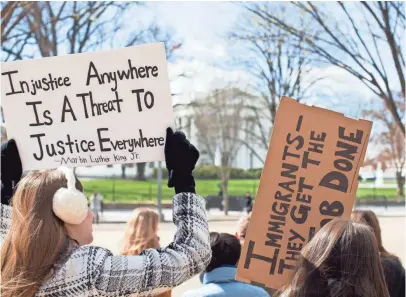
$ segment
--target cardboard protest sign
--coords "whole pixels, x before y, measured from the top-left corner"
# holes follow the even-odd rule
[[[320,108],[303,105],[290,98],[283,97],[279,106],[270,144],[256,197],[255,205],[253,210],[236,276],[237,280],[259,284],[272,289],[278,289],[290,283],[290,279],[301,249],[321,227],[335,217],[349,217],[355,200],[358,183],[358,172],[364,158],[372,125],[369,121],[346,118],[341,114]]]
[[[16,139],[24,170],[54,168],[62,165],[71,167],[121,163],[132,163],[164,160],[164,148],[166,128],[174,123],[165,51],[163,43],[156,43],[109,51],[79,54],[31,60],[2,63],[2,101],[8,137]]]

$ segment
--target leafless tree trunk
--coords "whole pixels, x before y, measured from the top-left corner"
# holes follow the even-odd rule
[[[214,164],[216,163],[216,159],[220,159],[218,174],[221,182],[223,192],[224,210],[225,214],[228,215],[229,206],[228,185],[231,165],[241,145],[240,136],[240,128],[244,121],[244,99],[248,99],[248,94],[236,88],[231,88],[218,89],[213,91],[208,95],[193,102],[191,105],[193,109],[195,122],[198,132],[199,143],[205,150]]]
[[[137,163],[136,166],[137,171],[136,174],[135,180],[142,181],[146,180],[145,175],[145,170],[147,163]]]
[[[1,37],[2,45],[2,51],[5,55],[4,61],[38,57],[56,56],[63,53],[73,54],[98,49],[103,49],[112,47],[129,46],[144,43],[161,41],[165,43],[168,59],[170,59],[171,53],[179,46],[179,42],[174,41],[172,32],[164,29],[156,24],[151,24],[146,27],[137,27],[125,38],[125,42],[118,42],[116,38],[118,33],[122,27],[125,14],[133,7],[139,5],[139,2],[99,1],[25,2],[21,1],[11,2],[2,2],[2,33]]]
[[[127,164],[121,164],[121,178],[124,179],[126,178],[126,172]]]
[[[391,114],[395,123],[399,128],[402,134],[405,135],[405,127],[400,114],[400,107],[396,102],[395,97],[396,91],[405,94],[405,66],[404,37],[406,23],[404,2],[395,1],[383,2],[370,2],[361,1],[357,2],[291,2],[287,4],[274,3],[270,4],[262,3],[248,3],[244,6],[259,19],[269,24],[275,29],[280,29],[298,40],[303,40],[309,53],[316,55],[321,63],[328,63],[344,70],[360,81],[378,97],[382,99],[387,109]],[[275,14],[272,9],[267,9],[267,5],[284,5],[290,16],[282,18]],[[297,18],[302,16],[307,18],[306,26],[302,26],[297,22]],[[387,59],[391,60],[388,64]]]
[[[396,171],[397,193],[397,197],[400,199],[404,199],[404,190],[405,180],[405,176],[402,175],[402,169]]]
[[[102,47],[106,41],[113,37],[115,33],[120,27],[122,16],[128,8],[137,3],[108,1],[96,2],[92,1],[82,2],[70,1],[58,2],[8,2],[1,8],[11,16],[2,20],[2,40],[2,52],[6,54],[5,60],[17,60],[26,58],[56,56],[61,49],[65,53],[80,53]],[[11,8],[6,7],[8,3],[15,3]]]

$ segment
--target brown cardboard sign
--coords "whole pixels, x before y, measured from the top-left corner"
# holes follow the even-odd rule
[[[341,114],[317,107],[303,105],[290,98],[282,97],[278,110],[269,148],[256,197],[255,205],[253,210],[236,276],[237,280],[259,284],[274,289],[279,289],[290,283],[291,277],[302,248],[322,226],[335,217],[349,218],[356,196],[359,168],[363,162],[373,122],[348,118]]]

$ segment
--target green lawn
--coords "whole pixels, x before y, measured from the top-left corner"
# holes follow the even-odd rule
[[[386,184],[391,184],[396,185],[396,180],[392,179],[394,180],[384,180],[383,183]],[[375,181],[361,181],[360,184],[375,184]]]
[[[145,181],[122,180],[102,179],[90,180],[82,181],[87,196],[90,196],[92,192],[98,192],[102,193],[106,201],[130,202],[141,201],[155,201],[157,194],[157,184],[155,180]],[[259,180],[230,180],[228,189],[231,196],[235,196],[244,195],[245,192],[250,191],[251,193],[255,193]],[[218,185],[220,181],[216,180],[196,180],[197,188],[198,193],[203,196],[213,195],[217,195],[219,191]],[[358,189],[357,198],[362,199],[368,198],[365,196],[371,196],[375,195],[380,196],[385,196],[389,199],[396,199],[396,189],[389,189],[379,188],[377,189]],[[163,200],[170,200],[175,190],[167,188],[165,179],[163,187]]]
[[[99,192],[103,194],[106,201],[113,201],[113,196],[115,201],[127,202],[134,201],[155,201],[157,194],[157,184],[155,180],[147,181],[119,180],[105,179],[98,180],[92,180],[82,181],[87,197],[93,192]],[[255,193],[258,184],[258,180],[235,180],[230,181],[229,190],[230,195],[241,195],[248,191]],[[218,180],[196,180],[198,193],[203,196],[214,195],[218,194],[219,190],[218,186],[219,182]],[[164,200],[171,200],[175,190],[167,188],[165,179],[162,189]]]
[[[359,199],[368,198],[365,196],[385,196],[389,199],[397,199],[396,194],[396,188],[378,188],[374,189],[362,188],[358,188],[357,193],[357,198]]]

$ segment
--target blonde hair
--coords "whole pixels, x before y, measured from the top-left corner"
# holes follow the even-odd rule
[[[55,170],[33,171],[21,180],[12,199],[13,204],[11,226],[1,249],[1,292],[4,297],[33,297],[51,272],[54,265],[60,260],[62,256],[66,256],[68,250],[74,243],[68,236],[64,228],[64,223],[53,213],[52,204],[54,193],[62,187],[67,187],[67,181],[65,176],[62,172]],[[76,188],[80,191],[84,190],[77,179]]]
[[[127,230],[125,234],[124,244],[124,248],[122,250],[122,255],[133,255],[133,256],[141,254],[142,251],[149,248],[159,248],[160,246],[159,240],[157,234],[158,230],[159,218],[158,214],[153,210],[149,208],[140,208],[134,210],[132,218],[129,221],[127,225]],[[157,297],[171,297],[171,290],[165,292],[158,295]]]
[[[6,128],[4,125],[4,123],[2,123],[1,126],[1,143],[6,142],[8,139]]]
[[[124,242],[124,246],[122,250],[122,255],[138,255],[144,250],[148,248],[160,248],[159,241],[157,235],[158,228],[159,218],[158,214],[153,210],[148,208],[140,208],[134,210],[133,215],[127,225],[127,230],[125,234]]]

